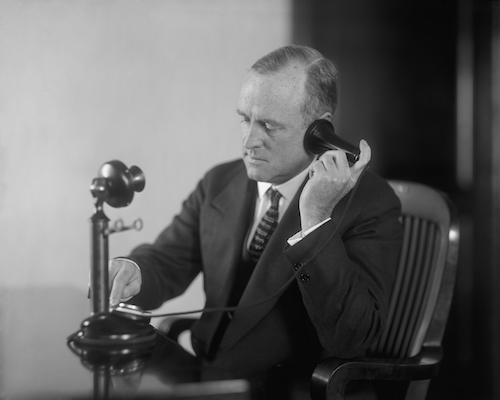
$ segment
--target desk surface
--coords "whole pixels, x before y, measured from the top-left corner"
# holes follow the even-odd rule
[[[201,368],[197,359],[169,340],[158,336],[150,351],[112,358],[112,362],[104,361],[102,357],[89,357],[68,346],[67,338],[80,328],[81,322],[89,316],[89,302],[84,293],[74,289],[57,287],[38,287],[13,289],[0,288],[0,399],[16,400],[21,399],[97,399],[116,398],[213,399],[250,399],[250,386],[245,380],[232,379],[229,375]]]

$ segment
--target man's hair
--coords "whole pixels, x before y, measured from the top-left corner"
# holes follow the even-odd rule
[[[334,64],[323,56],[320,52],[307,46],[289,45],[277,49],[266,55],[257,61],[251,68],[251,70],[263,75],[278,72],[294,62],[297,62],[305,67],[305,71],[307,76],[304,89],[304,97],[301,109],[303,118],[307,126],[326,112],[331,112],[333,116],[337,106],[338,96],[338,72]]]

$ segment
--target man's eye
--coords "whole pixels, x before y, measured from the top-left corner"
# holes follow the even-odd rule
[[[249,123],[250,121],[251,120],[247,117],[242,117],[241,119],[241,123]]]
[[[275,132],[277,129],[276,127],[268,123],[264,123],[263,125],[266,132],[271,133]]]

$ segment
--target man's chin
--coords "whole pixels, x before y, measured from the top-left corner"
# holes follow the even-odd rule
[[[269,177],[262,171],[257,168],[253,167],[247,163],[245,163],[248,178],[252,180],[263,182],[266,182]]]
[[[265,178],[262,178],[261,175],[252,173],[249,173],[247,170],[247,175],[250,180],[252,180],[260,182],[266,182]]]

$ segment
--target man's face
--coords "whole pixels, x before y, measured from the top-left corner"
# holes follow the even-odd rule
[[[305,78],[305,74],[301,66],[291,66],[280,72],[267,75],[261,75],[251,71],[244,80],[240,92],[237,112],[242,117],[241,125],[244,161],[249,179],[276,184],[282,183],[292,178],[306,168],[310,163],[314,156],[307,153],[303,145],[303,139],[306,128],[300,111]]]

